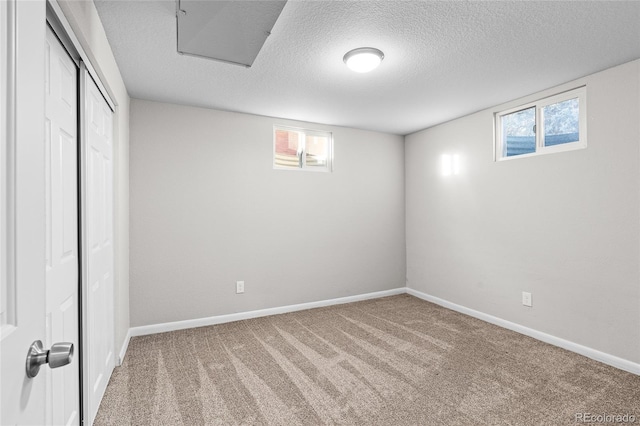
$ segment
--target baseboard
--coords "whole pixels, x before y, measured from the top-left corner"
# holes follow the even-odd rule
[[[129,342],[132,336],[131,335],[131,329],[128,329],[126,335],[119,353],[119,356],[117,360],[117,366],[121,366],[123,362],[128,348]]]
[[[257,310],[203,318],[165,323],[143,326],[133,327],[129,329],[128,336],[132,337],[172,331],[218,324],[273,315],[315,308],[348,303],[383,297],[406,293],[406,288],[403,287],[394,289],[319,301]],[[124,359],[124,353],[121,353],[122,359]]]
[[[519,333],[579,354],[603,363],[640,376],[640,364],[609,354],[542,332],[487,314],[439,298],[407,287],[406,292],[411,295],[461,313]]]

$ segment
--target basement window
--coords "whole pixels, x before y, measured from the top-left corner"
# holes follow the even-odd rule
[[[274,136],[273,165],[274,169],[321,171],[330,172],[332,165],[332,133],[305,129],[274,126]]]
[[[586,125],[586,86],[575,89],[512,108],[495,114],[495,149],[497,161],[572,150],[586,148],[587,144]]]

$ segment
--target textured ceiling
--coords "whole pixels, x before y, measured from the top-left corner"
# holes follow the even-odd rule
[[[246,68],[205,59],[179,55],[176,50],[176,3],[172,1],[128,1],[94,0],[131,97],[380,131],[403,135],[575,79],[640,57],[640,2],[551,1],[449,2],[417,1],[305,1],[289,0],[252,67]],[[348,70],[342,61],[343,55],[352,48],[375,47],[385,52],[385,59],[379,68],[368,74],[358,74]]]

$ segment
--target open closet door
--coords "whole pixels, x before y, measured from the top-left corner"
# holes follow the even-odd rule
[[[83,400],[85,425],[93,423],[110,377],[115,365],[114,342],[114,255],[113,232],[114,203],[113,198],[113,113],[86,68],[81,64],[80,79],[81,101],[83,105],[81,109],[81,198],[83,199],[81,215],[83,270],[83,345],[84,349],[83,372]]]

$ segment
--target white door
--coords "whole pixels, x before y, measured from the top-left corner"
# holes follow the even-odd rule
[[[0,367],[0,425],[31,424],[41,425],[45,423],[45,374],[29,379],[25,372],[25,360],[29,346],[36,340],[45,340],[45,200],[44,97],[44,78],[43,69],[45,26],[45,3],[39,2],[2,0],[0,4],[2,12],[0,23],[0,42],[8,56],[8,62],[3,64],[0,72],[2,81],[10,80],[0,98],[2,105],[2,125],[0,129],[3,152],[0,177],[2,192],[1,222],[3,231],[2,246],[2,304],[4,313],[1,320]],[[15,56],[16,51],[25,52]]]
[[[55,342],[71,342],[78,351],[78,285],[79,281],[78,236],[77,131],[77,67],[51,29],[47,25],[45,46],[45,114],[46,226],[46,332],[45,347],[50,348]],[[55,369],[46,368],[47,386],[47,424],[64,425],[79,424],[79,363],[76,355],[69,366]]]
[[[113,318],[114,267],[113,252],[113,164],[112,111],[89,74],[84,68],[81,72],[81,90],[84,103],[81,173],[81,193],[84,200],[82,204],[83,242],[84,288],[86,304],[83,308],[84,316],[84,351],[86,355],[84,364],[85,384],[84,404],[86,412],[85,419],[90,425],[95,418],[102,398],[115,364]]]

